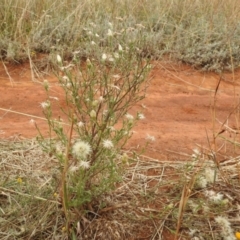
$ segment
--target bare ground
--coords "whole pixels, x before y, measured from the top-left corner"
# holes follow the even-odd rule
[[[173,63],[169,61],[163,62],[154,62],[154,67],[150,75],[151,79],[146,98],[135,108],[139,109],[144,105],[144,114],[147,118],[138,123],[135,129],[135,133],[131,141],[129,146],[135,148],[144,144],[146,135],[147,134],[155,136],[156,140],[147,150],[147,154],[155,158],[163,160],[178,160],[186,158],[186,154],[191,154],[194,148],[200,148],[207,153],[211,150],[217,152],[217,156],[219,160],[223,160],[227,156],[237,154],[237,150],[233,148],[231,144],[226,141],[220,140],[220,137],[226,137],[232,140],[238,140],[239,118],[238,106],[240,85],[240,70],[230,73],[224,73],[221,77],[220,84],[216,96],[214,105],[214,98],[215,92],[221,75],[214,73],[204,73],[183,64]],[[1,93],[0,104],[0,138],[31,138],[36,136],[37,132],[34,126],[30,124],[30,119],[35,119],[39,127],[45,132],[47,132],[47,125],[45,121],[40,119],[35,118],[32,116],[43,117],[40,103],[46,99],[46,94],[42,85],[43,78],[34,78],[30,69],[29,64],[14,65],[0,64],[0,89]],[[60,105],[64,103],[63,97],[59,89],[56,77],[47,74],[43,77],[52,83],[51,96],[60,98]],[[215,142],[213,136],[213,132],[220,133]],[[21,115],[10,111],[22,113]]]

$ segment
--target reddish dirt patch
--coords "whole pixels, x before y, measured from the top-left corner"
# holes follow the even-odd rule
[[[213,98],[215,90],[219,80],[219,75],[214,73],[202,73],[186,65],[167,62],[157,62],[151,74],[151,81],[147,93],[146,99],[142,102],[146,107],[144,113],[147,118],[139,122],[135,130],[136,132],[129,146],[134,147],[144,144],[146,133],[155,136],[156,140],[147,151],[149,155],[156,158],[165,160],[170,159],[181,159],[186,158],[186,154],[192,154],[192,149],[197,146],[209,149],[214,148],[213,135],[213,122],[215,122],[216,133],[222,130],[228,130],[218,135],[228,137],[233,140],[239,140],[238,133],[239,115],[234,109],[238,109],[237,105],[239,101],[240,85],[240,70],[234,73],[224,73],[217,93],[216,102],[216,118],[222,123],[226,121],[226,126],[224,127],[215,119],[212,110],[214,103]],[[46,95],[41,83],[43,79],[36,79],[33,81],[30,69],[28,64],[12,66],[0,64],[0,89],[1,93],[0,104],[0,138],[17,137],[31,138],[36,136],[37,132],[34,126],[30,124],[31,116],[17,114],[3,109],[7,109],[14,111],[39,117],[43,117],[40,103],[46,99]],[[222,146],[218,159],[224,159],[226,155],[235,155],[232,145],[221,140],[216,140],[216,150]],[[43,77],[52,83],[51,95],[62,99],[56,78],[50,75]],[[39,127],[46,132],[48,127],[42,119],[35,119]],[[235,132],[228,129],[227,126],[234,130]],[[60,100],[60,104],[63,104],[63,100]]]

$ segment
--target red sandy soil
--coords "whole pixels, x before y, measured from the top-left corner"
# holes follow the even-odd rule
[[[204,73],[185,65],[165,61],[154,63],[154,67],[150,75],[151,79],[146,98],[136,107],[139,108],[143,104],[147,107],[144,111],[145,119],[140,121],[134,130],[136,131],[131,141],[129,146],[136,148],[139,145],[143,145],[147,134],[155,136],[156,140],[148,148],[145,154],[152,157],[163,160],[172,160],[187,159],[186,154],[191,154],[196,147],[208,154],[207,148],[218,151],[217,158],[221,160],[231,156],[236,155],[239,151],[226,141],[221,140],[220,137],[226,137],[233,141],[239,141],[238,132],[239,117],[238,110],[240,83],[240,70],[230,73],[224,73],[216,95],[216,115],[214,120],[213,108],[214,104],[214,95],[220,76],[215,73]],[[29,65],[28,63],[20,65],[6,65],[0,64],[0,138],[4,139],[27,138],[32,138],[36,136],[37,132],[34,126],[29,123],[34,117],[10,112],[9,110],[40,117],[44,117],[40,105],[46,98],[46,94],[42,85],[43,78],[48,80],[52,85],[51,92],[51,96],[60,98],[60,104],[63,104],[63,99],[57,86],[57,79],[52,75],[46,75],[42,78],[37,78],[33,79]],[[35,119],[39,127],[46,132],[48,127],[43,120]],[[213,139],[213,122],[215,122],[215,133],[226,130],[218,136],[215,145]],[[225,126],[221,125],[216,119],[225,124]]]

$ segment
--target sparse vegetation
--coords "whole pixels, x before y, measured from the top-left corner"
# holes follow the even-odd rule
[[[0,10],[0,57],[3,62],[19,63],[29,61],[34,76],[37,71],[51,67],[59,81],[66,104],[62,109],[63,119],[55,117],[52,106],[56,106],[57,99],[50,98],[51,84],[44,80],[43,85],[46,91],[47,99],[41,103],[46,120],[49,126],[49,135],[46,139],[39,128],[39,137],[35,140],[13,141],[1,140],[0,147],[0,239],[164,239],[165,234],[170,234],[176,239],[232,239],[238,238],[240,200],[239,175],[239,158],[231,158],[220,165],[214,158],[214,150],[195,150],[186,162],[173,162],[150,158],[140,153],[123,150],[131,135],[135,122],[144,118],[143,113],[137,113],[135,117],[129,113],[131,107],[145,97],[147,78],[151,60],[160,59],[166,56],[192,65],[203,70],[220,72],[237,68],[240,63],[240,6],[237,0],[219,1],[175,0],[167,1],[127,0],[103,1],[95,0],[29,1],[12,0],[4,1]],[[147,144],[156,139],[152,136],[147,136]]]
[[[240,52],[239,45],[240,27],[239,23],[240,7],[237,0],[192,1],[188,0],[153,1],[131,0],[110,1],[86,0],[79,2],[75,0],[50,1],[46,0],[40,2],[13,0],[3,2],[1,9],[0,22],[1,35],[0,48],[0,56],[2,60],[21,62],[30,58],[34,59],[38,53],[48,53],[43,60],[35,59],[35,65],[41,68],[53,63],[53,56],[57,53],[68,59],[74,58],[76,52],[80,58],[94,57],[105,49],[115,49],[118,44],[128,43],[138,49],[140,55],[154,59],[158,59],[165,55],[167,55],[193,65],[204,70],[219,71],[240,66]],[[108,41],[107,32],[114,26],[112,41]],[[93,46],[97,39],[97,46]]]

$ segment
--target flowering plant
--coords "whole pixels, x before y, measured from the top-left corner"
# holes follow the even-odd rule
[[[126,49],[119,45],[117,50],[111,54],[99,54],[99,60],[89,59],[85,62],[75,60],[66,66],[64,66],[61,56],[57,55],[57,62],[60,68],[56,73],[64,93],[66,106],[61,107],[63,114],[63,118],[68,120],[67,122],[56,120],[52,111],[52,100],[49,96],[50,87],[47,82],[43,83],[48,96],[46,102],[41,103],[42,108],[49,125],[49,134],[50,140],[46,141],[41,133],[39,139],[43,147],[57,158],[60,164],[60,175],[59,179],[60,183],[59,194],[61,198],[65,215],[69,225],[69,209],[77,208],[79,212],[83,213],[92,201],[97,199],[100,195],[113,188],[117,182],[121,179],[121,163],[126,162],[126,154],[122,154],[121,150],[132,135],[132,129],[137,120],[141,120],[145,118],[143,114],[138,112],[135,117],[129,113],[130,108],[139,101],[144,98],[146,87],[146,75],[149,70],[149,65],[134,53],[135,49],[128,48]]]

